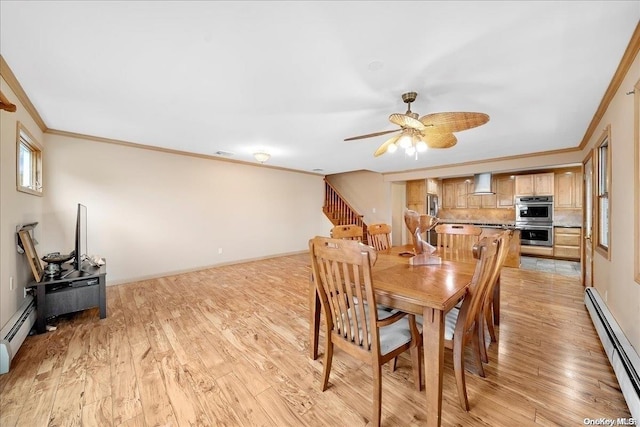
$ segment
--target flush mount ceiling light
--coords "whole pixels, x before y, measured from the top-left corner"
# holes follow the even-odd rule
[[[417,95],[416,91],[402,94],[403,101],[408,105],[406,113],[397,113],[389,115],[389,120],[392,124],[397,125],[400,129],[389,130],[348,138],[344,141],[350,141],[379,136],[391,133],[400,132],[386,141],[375,151],[374,156],[379,156],[387,152],[392,153],[401,147],[409,156],[430,148],[451,148],[458,142],[454,133],[480,126],[488,122],[490,117],[486,114],[475,112],[445,112],[428,114],[419,118],[418,114],[411,111],[411,103],[415,101]]]
[[[263,163],[270,159],[271,155],[265,152],[257,152],[253,154],[255,159],[259,162],[262,163]]]

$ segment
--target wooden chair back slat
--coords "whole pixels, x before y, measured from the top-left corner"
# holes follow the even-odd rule
[[[482,232],[481,228],[472,225],[462,224],[440,224],[435,227],[437,235],[437,246],[438,250],[445,254],[457,251],[471,251],[474,245],[479,242],[479,237]]]
[[[377,250],[385,250],[391,248],[391,237],[390,239],[391,227],[387,224],[382,223],[378,224],[372,224],[367,227],[368,239],[368,243]]]

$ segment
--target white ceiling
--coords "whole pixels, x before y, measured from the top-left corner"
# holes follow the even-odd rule
[[[232,159],[254,162],[252,152],[264,150],[272,154],[269,165],[328,174],[365,169],[383,173],[579,146],[640,19],[640,1],[492,2],[419,1],[231,2],[147,1],[135,2],[0,1],[0,52],[49,128],[208,155],[220,150],[233,153]],[[456,134],[459,143],[451,149],[431,150],[415,159],[398,152],[374,158],[373,153],[387,138],[383,136],[344,143],[343,138],[395,128],[387,119],[390,113],[407,111],[400,94],[411,90],[419,94],[411,109],[420,115],[448,111],[478,111],[491,115],[489,124]]]

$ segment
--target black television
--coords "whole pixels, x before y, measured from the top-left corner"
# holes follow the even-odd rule
[[[75,235],[75,257],[73,265],[75,270],[82,271],[82,262],[88,258],[87,243],[87,207],[78,202]]]

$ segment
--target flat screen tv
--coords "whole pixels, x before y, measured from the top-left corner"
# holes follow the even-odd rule
[[[77,209],[76,227],[75,236],[75,250],[74,269],[82,272],[82,263],[88,257],[87,244],[87,207],[79,203]]]

